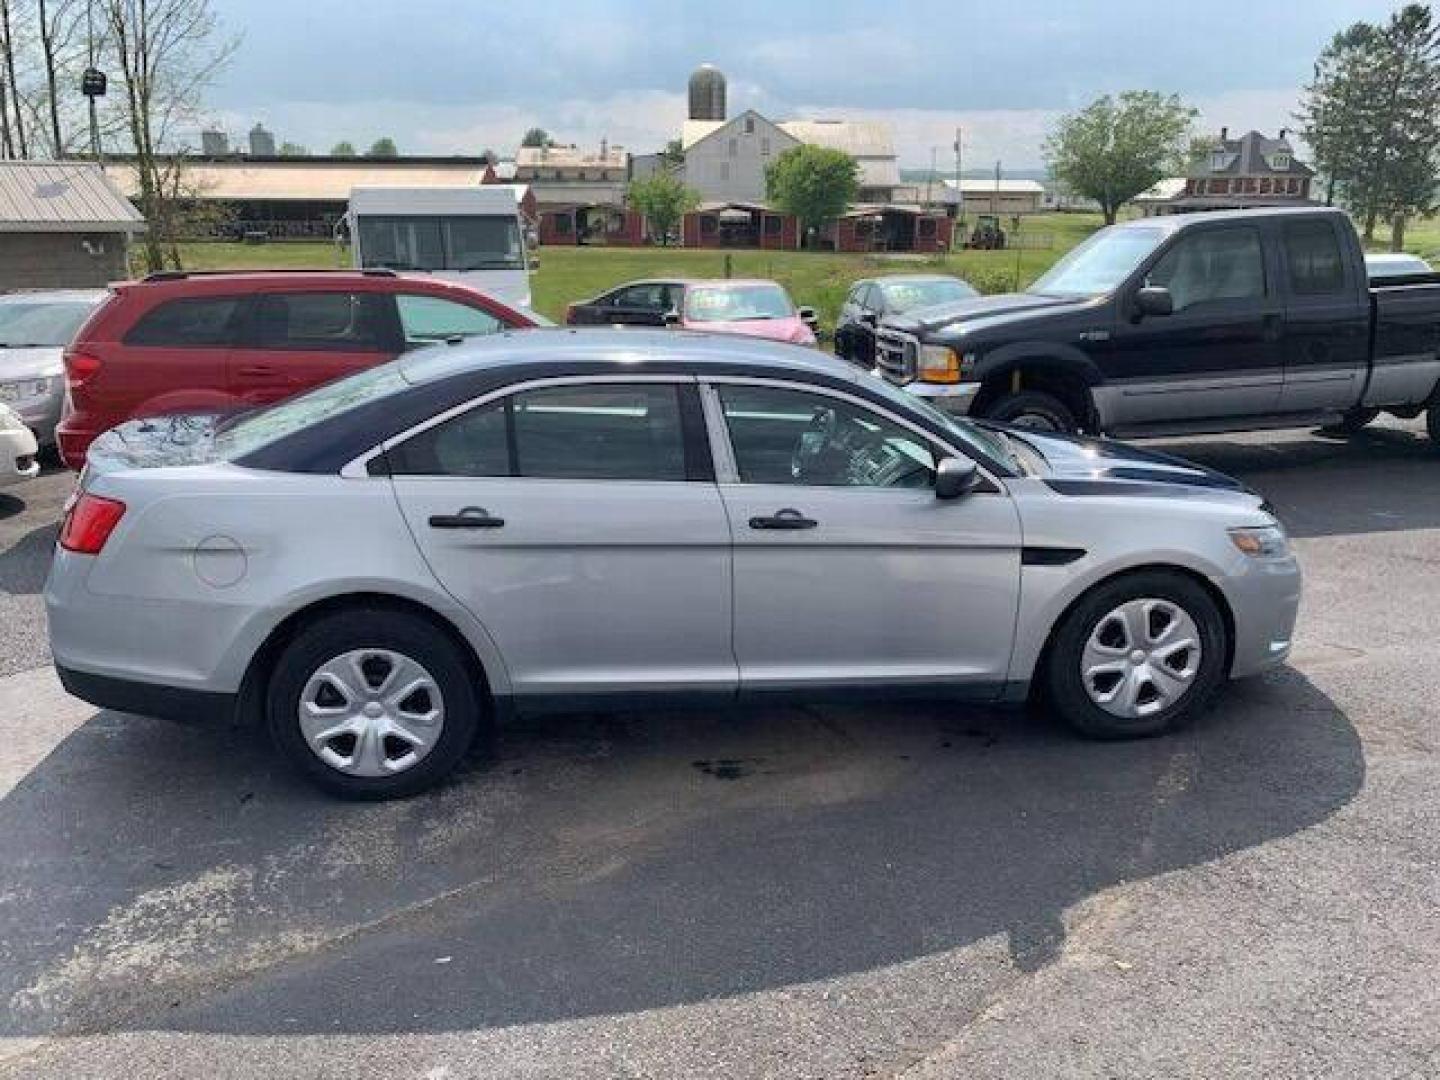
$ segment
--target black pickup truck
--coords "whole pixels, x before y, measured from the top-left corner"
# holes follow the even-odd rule
[[[1370,281],[1356,231],[1344,213],[1326,207],[1203,213],[1141,219],[1103,229],[1069,253],[1024,293],[975,298],[910,312],[877,327],[875,361],[879,374],[950,411],[1059,431],[1088,431],[1130,438],[1310,425],[1356,430],[1384,411],[1409,419],[1428,409],[1429,434],[1440,444],[1440,275]]]

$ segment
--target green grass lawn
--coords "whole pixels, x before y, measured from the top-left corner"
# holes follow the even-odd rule
[[[532,281],[537,310],[559,320],[567,303],[592,296],[630,279],[664,276],[723,277],[728,253],[732,276],[773,278],[786,286],[797,304],[815,306],[824,327],[832,326],[846,292],[856,279],[874,274],[918,271],[951,273],[967,279],[988,294],[1028,284],[1101,223],[1098,215],[1046,214],[1025,219],[1021,231],[1024,238],[1049,238],[1049,246],[1015,251],[963,251],[939,257],[885,256],[804,252],[716,251],[656,248],[542,247],[541,264]],[[313,268],[344,266],[345,252],[331,243],[319,242],[251,245],[235,243],[199,243],[183,245],[181,255],[187,269]]]

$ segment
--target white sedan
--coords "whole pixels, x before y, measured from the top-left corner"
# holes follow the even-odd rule
[[[35,477],[39,471],[37,456],[38,448],[35,436],[15,412],[5,405],[0,404],[0,488]]]

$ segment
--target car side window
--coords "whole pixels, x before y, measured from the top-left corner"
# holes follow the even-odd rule
[[[1180,239],[1152,268],[1147,279],[1148,285],[1166,287],[1172,295],[1173,309],[1177,313],[1200,304],[1221,301],[1262,300],[1267,292],[1260,234],[1250,226],[1220,229],[1208,229]]]
[[[1345,262],[1335,230],[1328,221],[1290,221],[1284,225],[1284,245],[1291,292],[1301,296],[1335,295],[1345,292]]]
[[[205,298],[171,299],[146,313],[123,338],[126,345],[195,348],[232,346],[235,340],[237,317],[242,305],[241,298]]]
[[[413,294],[401,294],[395,299],[406,344],[412,346],[455,338],[492,334],[506,328],[499,318],[480,308],[433,296]]]
[[[667,286],[651,284],[629,287],[621,290],[616,295],[613,306],[659,312],[670,310],[667,302],[669,290]]]
[[[543,479],[683,481],[687,476],[678,384],[600,384],[546,387],[517,392],[497,402],[473,409],[420,433],[386,453],[392,475],[525,477]]]
[[[387,307],[393,300],[387,293],[302,292],[283,294],[263,294],[258,301],[256,343],[262,348],[314,351],[389,352],[389,344],[386,339]]]
[[[786,388],[751,385],[724,385],[717,388],[741,483],[818,486],[926,488],[934,484],[936,455],[928,440],[870,410],[840,398]]]

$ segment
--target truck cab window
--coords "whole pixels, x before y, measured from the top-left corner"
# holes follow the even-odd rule
[[[1258,232],[1251,228],[1231,228],[1204,231],[1182,239],[1159,259],[1147,276],[1147,284],[1169,288],[1176,313],[1200,304],[1219,301],[1258,300],[1265,296],[1265,280],[1262,250]]]
[[[1294,294],[1304,296],[1329,295],[1345,292],[1345,262],[1335,230],[1328,221],[1297,221],[1286,223],[1284,230],[1284,246],[1291,290]]]

